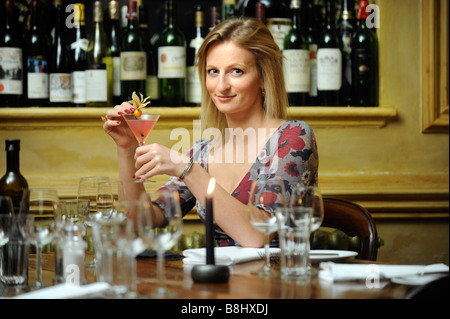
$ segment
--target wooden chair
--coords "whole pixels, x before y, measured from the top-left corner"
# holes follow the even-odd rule
[[[322,227],[328,227],[340,230],[350,237],[353,236],[358,236],[359,249],[357,258],[360,259],[375,261],[377,257],[378,245],[378,236],[376,226],[368,211],[364,208],[352,202],[339,199],[327,198],[323,198],[324,206],[324,219],[322,223]]]

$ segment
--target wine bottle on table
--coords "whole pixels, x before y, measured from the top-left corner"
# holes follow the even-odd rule
[[[146,90],[145,95],[150,97],[151,105],[154,106],[159,106],[159,82],[157,76],[157,69],[152,47],[150,39],[150,35],[148,23],[148,17],[147,8],[141,0],[142,4],[138,7],[139,15],[139,29],[141,30],[144,40],[145,50],[147,54],[147,69],[146,86]]]
[[[309,46],[307,42],[303,31],[300,24],[300,0],[291,0],[290,7],[292,11],[292,29],[289,31],[284,40],[284,45],[283,54],[285,58],[283,61],[284,74],[287,92],[290,106],[306,106],[308,95],[310,88],[310,65]]]
[[[65,9],[63,8],[61,0],[55,0],[56,18],[55,32],[52,49],[49,71],[49,98],[51,106],[60,107],[68,107],[72,106],[71,72],[71,65],[70,50],[68,42],[65,23],[66,17]]]
[[[121,42],[120,62],[121,68],[120,77],[121,75],[121,93],[123,101],[131,100],[132,93],[135,91],[142,94],[146,91],[147,63],[147,54],[145,50],[145,41],[139,28],[137,6],[137,2],[131,0],[127,0],[127,14],[128,26],[122,35]]]
[[[160,91],[161,105],[166,106],[180,106],[184,105],[185,93],[186,63],[186,43],[185,36],[176,24],[176,8],[173,0],[168,0],[167,7],[167,25],[160,35],[160,40],[158,50],[158,75],[160,86]]]
[[[16,19],[14,17],[14,0],[5,0],[3,3],[4,7],[1,12],[2,12],[4,16],[1,20],[0,31],[0,107],[18,107],[22,106],[23,87],[23,37],[18,28]]]
[[[112,60],[113,80],[113,84],[112,101],[114,105],[119,105],[122,101],[121,95],[120,80],[120,62],[121,30],[119,18],[119,2],[114,0],[110,1],[108,6],[109,20],[109,27],[107,31],[107,40],[108,46]]]
[[[71,79],[72,89],[72,100],[73,106],[78,107],[86,106],[86,80],[85,76],[87,67],[87,53],[89,42],[86,36],[85,23],[85,8],[83,3],[74,3],[74,39],[70,46],[71,51],[72,65]]]
[[[317,54],[317,81],[318,87],[319,105],[324,106],[337,106],[341,105],[340,101],[342,82],[342,61],[341,42],[337,33],[335,19],[335,0],[325,0],[325,7],[326,11],[325,22],[325,28],[322,33],[320,38],[319,47]]]
[[[20,169],[19,152],[20,154],[20,140],[16,139],[8,139],[5,141],[6,159],[6,172],[0,180],[0,195],[10,196],[13,202],[15,214],[19,215],[20,202],[21,202],[24,190],[28,188],[28,183],[24,176],[21,174]]]
[[[361,0],[359,4],[358,18],[359,20],[359,28],[355,34],[352,41],[352,52],[353,64],[352,68],[353,86],[353,101],[355,106],[379,106],[379,48],[378,39],[376,33],[366,25],[366,20],[368,16],[366,9],[369,4],[367,0]]]
[[[356,25],[355,4],[354,0],[342,0],[342,4],[338,26],[338,32],[342,42],[342,104],[348,106],[353,105],[352,92],[352,60],[351,49],[353,36],[356,31]]]
[[[198,73],[198,67],[195,60],[198,51],[202,44],[204,40],[205,35],[204,30],[204,13],[201,6],[197,5],[195,12],[195,36],[191,40],[187,49],[187,59],[186,63],[187,67],[186,69],[187,73],[186,80],[186,105],[191,106],[200,106],[202,99],[202,90],[201,86],[200,77]]]
[[[112,102],[112,92],[113,86],[112,79],[113,75],[112,64],[112,58],[108,50],[106,36],[103,24],[103,6],[101,1],[95,1],[93,5],[93,21],[91,35],[87,52],[87,56],[88,66],[86,70],[86,106],[91,107],[104,107],[111,106]]]
[[[41,7],[38,0],[33,0],[30,5],[31,10],[30,29],[27,33],[25,39],[25,63],[26,75],[24,83],[24,92],[26,96],[26,105],[31,106],[49,106],[49,71],[50,47],[51,49],[50,39],[39,22],[40,12]]]

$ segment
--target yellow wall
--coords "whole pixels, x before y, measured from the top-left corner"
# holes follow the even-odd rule
[[[437,261],[448,262],[449,241],[448,218],[449,134],[422,134],[421,17],[421,0],[379,0],[381,19],[381,27],[378,31],[380,45],[380,107],[377,111],[367,109],[369,120],[362,114],[366,110],[315,108],[291,109],[291,117],[306,119],[315,130],[320,154],[320,183],[325,195],[351,199],[368,208],[377,223],[378,231],[385,243],[379,250],[379,260],[396,263],[429,263]],[[0,141],[10,137],[22,139],[21,170],[32,186],[50,185],[57,187],[64,198],[75,195],[79,177],[86,175],[107,175],[113,177],[117,175],[116,152],[112,141],[103,131],[100,116],[105,111],[101,109],[0,109]],[[172,129],[179,126],[192,128],[192,121],[198,114],[198,109],[181,108],[177,109],[161,109],[163,115],[152,133],[148,142],[159,142],[169,146],[173,143],[167,139]],[[5,169],[5,155],[0,151],[0,169]],[[158,185],[167,177],[161,177],[153,188]],[[380,116],[383,120],[380,128],[378,120]]]

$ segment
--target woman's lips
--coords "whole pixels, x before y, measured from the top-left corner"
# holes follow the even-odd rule
[[[234,97],[235,96],[217,96],[217,99],[221,102],[227,102],[231,101]]]

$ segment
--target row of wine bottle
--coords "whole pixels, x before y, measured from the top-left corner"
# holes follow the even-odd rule
[[[30,27],[24,38],[14,32],[12,16],[12,0],[5,0],[6,10],[5,23],[0,35],[0,106],[109,106],[129,99],[134,90],[151,97],[152,106],[161,105],[166,106],[201,105],[201,87],[198,74],[194,64],[195,55],[206,34],[204,26],[204,12],[200,6],[195,7],[195,34],[189,44],[176,22],[175,0],[167,0],[165,9],[165,26],[163,31],[150,39],[147,14],[142,1],[127,0],[126,28],[120,28],[119,1],[110,0],[104,24],[102,2],[96,0],[93,5],[92,24],[89,40],[86,34],[84,4],[71,5],[63,0],[53,0],[57,22],[52,36],[53,42],[49,44],[50,35],[41,26],[38,19],[38,0],[32,0]],[[319,5],[316,0],[247,1],[224,0],[222,8],[210,7],[210,29],[223,19],[241,15],[257,17],[267,25],[284,55],[283,64],[290,106],[339,106],[343,105],[362,106],[378,106],[378,43],[376,32],[367,26],[369,0],[359,0],[358,20],[355,13],[355,0],[322,0]],[[336,1],[340,2],[341,12],[336,16]]]

